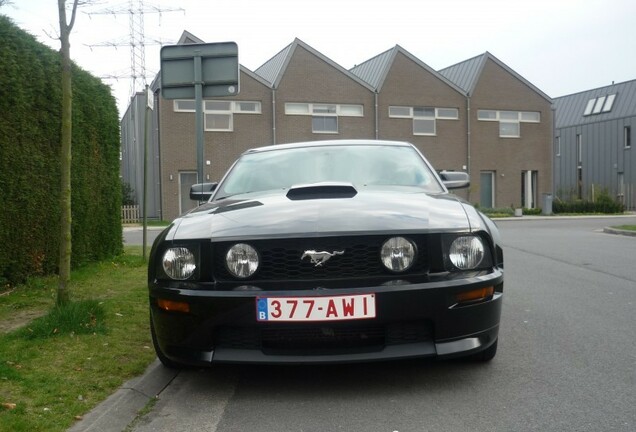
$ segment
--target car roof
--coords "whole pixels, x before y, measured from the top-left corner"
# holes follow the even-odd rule
[[[333,146],[371,145],[380,146],[409,147],[413,147],[413,145],[407,142],[385,140],[363,139],[343,139],[341,140],[325,140],[301,142],[282,144],[273,145],[254,148],[248,150],[243,154],[257,153],[261,152],[286,149],[310,147]]]

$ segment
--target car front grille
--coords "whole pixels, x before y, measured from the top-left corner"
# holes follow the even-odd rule
[[[246,327],[221,327],[217,330],[214,342],[215,347],[221,348],[262,350],[265,354],[286,354],[290,355],[346,353],[354,351],[380,351],[386,346],[429,341],[432,337],[432,327],[429,321],[411,321],[386,324],[362,325],[279,325],[270,325],[259,327],[252,326]]]
[[[343,279],[376,277],[389,274],[380,261],[381,246],[390,236],[355,236],[265,240],[248,242],[259,251],[261,262],[259,269],[251,279],[264,281],[271,280],[291,281],[296,280]],[[225,256],[228,250],[234,243],[214,243],[214,274],[217,279],[223,281],[236,280],[229,273],[225,265]],[[417,244],[417,259],[408,274],[426,273],[428,267],[427,256],[428,246],[426,236],[422,235],[406,236]],[[309,257],[302,258],[304,253],[309,250],[332,253],[343,251],[343,255],[335,255],[320,265],[311,262]]]

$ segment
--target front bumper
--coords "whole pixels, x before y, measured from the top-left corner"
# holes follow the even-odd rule
[[[252,291],[220,291],[173,288],[154,283],[150,285],[150,302],[151,320],[158,348],[168,359],[179,363],[202,366],[217,362],[246,363],[341,363],[429,357],[454,357],[474,354],[488,348],[497,340],[503,295],[503,272],[497,269],[491,273],[462,279],[433,282],[334,290]],[[256,298],[270,294],[279,297],[350,295],[376,293],[377,317],[370,320],[291,324],[287,323],[261,323],[256,320]],[[457,294],[490,286],[494,287],[494,294],[486,299],[466,304],[457,304]],[[165,311],[158,306],[158,299],[189,303],[190,313]]]

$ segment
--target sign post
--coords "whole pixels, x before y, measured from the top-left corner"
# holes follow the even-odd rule
[[[203,182],[204,153],[203,132],[204,127],[203,110],[203,98],[231,96],[239,94],[239,75],[238,48],[235,42],[175,45],[164,46],[161,50],[161,94],[164,99],[195,99],[195,117],[198,182]]]

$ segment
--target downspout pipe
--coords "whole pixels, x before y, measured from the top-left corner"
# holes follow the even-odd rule
[[[378,94],[377,90],[374,91],[375,119],[375,139],[378,140],[379,138],[379,123],[378,102]]]
[[[272,144],[277,144],[276,127],[276,89],[272,87]]]
[[[467,160],[466,171],[470,178],[471,174],[471,103],[470,94],[467,94],[466,99],[467,104],[466,105],[466,118],[467,118],[466,122],[467,126]],[[471,189],[469,186],[467,193],[468,197],[469,203],[471,199]],[[475,184],[474,182],[471,178],[471,183]]]

